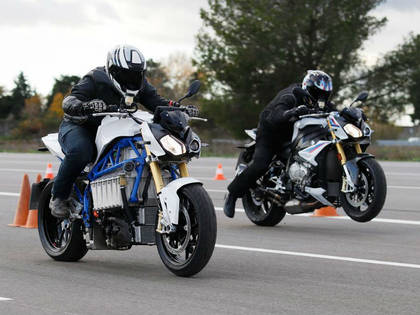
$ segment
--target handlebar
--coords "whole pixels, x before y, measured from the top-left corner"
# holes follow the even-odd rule
[[[311,114],[307,114],[299,116],[299,118],[317,117],[325,117],[329,116],[329,113],[315,113]]]

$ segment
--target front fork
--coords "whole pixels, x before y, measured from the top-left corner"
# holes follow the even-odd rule
[[[329,120],[327,120],[330,132],[332,136],[333,141],[336,145],[337,150],[338,154],[338,157],[343,167],[345,174],[346,175],[342,185],[342,192],[350,192],[354,191],[356,187],[355,186],[354,182],[351,178],[351,177],[350,173],[346,164],[347,162],[347,158],[343,148],[342,144],[338,141],[334,131],[333,130]],[[359,143],[355,143],[355,150],[357,154],[361,154],[362,150]]]
[[[145,148],[147,156],[148,161],[150,161],[149,164],[153,179],[155,184],[156,192],[158,195],[164,186],[161,170],[157,161],[152,159],[152,156],[149,148],[148,145],[145,145]],[[178,165],[181,177],[189,177],[189,174],[188,170],[187,165],[184,161]],[[155,230],[159,233],[162,233],[162,226],[161,222],[163,215],[162,211],[160,210],[159,209],[158,218],[157,229]]]

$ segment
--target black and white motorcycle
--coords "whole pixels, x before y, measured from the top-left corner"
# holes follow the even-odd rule
[[[167,118],[166,124],[156,122],[153,115],[133,108],[132,99],[126,99],[122,106],[114,106],[114,112],[95,114],[104,117],[96,135],[97,157],[96,161],[87,167],[74,186],[73,194],[77,210],[72,215],[70,219],[58,219],[51,215],[51,210],[49,206],[53,181],[44,181],[33,188],[32,204],[36,203],[39,210],[39,234],[42,245],[48,255],[58,261],[75,261],[80,259],[90,250],[128,250],[134,245],[156,245],[162,261],[169,270],[178,276],[190,276],[199,272],[208,262],[214,250],[216,238],[216,219],[214,207],[208,194],[203,187],[201,182],[189,176],[187,162],[194,157],[199,157],[201,149],[201,141],[188,125],[188,120],[201,118],[187,116],[185,107],[158,107],[157,111]],[[65,158],[57,139],[57,134],[51,134],[41,139],[50,152],[60,159]],[[197,93],[200,85],[200,81],[194,81],[188,92],[180,101]]]
[[[372,155],[364,153],[371,141],[372,130],[366,122],[366,117],[360,109],[351,106],[357,102],[364,102],[368,96],[367,92],[362,92],[351,104],[340,112],[316,113],[300,116],[295,123],[291,142],[287,143],[279,150],[279,154],[274,158],[266,174],[258,180],[255,188],[249,190],[242,198],[243,205],[247,216],[255,224],[265,226],[273,226],[279,223],[284,217],[286,213],[295,214],[310,212],[323,206],[342,207],[347,215],[354,220],[360,222],[370,221],[378,215],[384,204],[387,190],[386,179],[382,168]],[[255,147],[256,129],[245,131],[254,141],[244,146],[237,163],[237,173],[241,172],[252,159]]]

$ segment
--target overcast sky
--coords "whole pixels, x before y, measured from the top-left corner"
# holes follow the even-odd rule
[[[207,7],[207,0],[41,0],[0,0],[0,36],[2,43],[0,66],[0,85],[10,89],[19,71],[24,71],[31,85],[45,96],[52,87],[54,77],[65,74],[82,76],[93,68],[104,64],[107,51],[118,43],[128,43],[141,49],[146,57],[161,60],[172,53],[181,52],[192,55],[195,44],[195,36],[201,26],[199,14],[200,7]],[[420,0],[389,0],[373,12],[378,17],[386,16],[389,20],[387,26],[367,43],[363,52],[364,58],[370,63],[374,63],[377,57],[392,49],[406,37],[410,31],[420,34]]]

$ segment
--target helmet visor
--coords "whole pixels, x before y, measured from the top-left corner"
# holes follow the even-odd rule
[[[123,90],[129,90],[136,91],[141,89],[143,85],[144,77],[144,71],[138,71],[131,69],[127,69],[116,67],[112,67],[108,70],[112,76],[120,85]]]
[[[331,95],[331,91],[327,91],[320,89],[315,86],[311,86],[313,87],[308,87],[308,91],[311,95],[316,101],[322,101],[327,102],[329,99]]]

